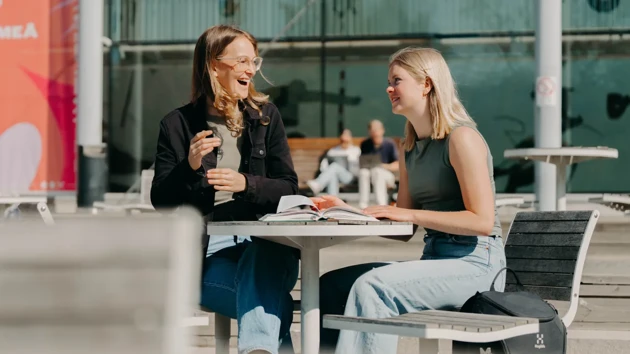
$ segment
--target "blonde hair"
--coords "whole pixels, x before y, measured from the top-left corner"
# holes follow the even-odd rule
[[[407,47],[396,52],[390,57],[389,66],[398,65],[407,71],[418,83],[424,83],[428,78],[432,83],[432,88],[428,94],[430,118],[431,117],[432,130],[431,139],[443,139],[456,127],[460,125],[476,125],[465,109],[458,96],[455,84],[447,64],[440,52],[431,48]],[[405,127],[405,137],[403,143],[406,152],[414,148],[417,135],[411,123],[407,121]]]
[[[254,47],[256,55],[258,55],[258,48],[256,39],[249,33],[234,26],[222,25],[217,25],[209,28],[198,38],[194,53],[192,78],[191,99],[192,103],[202,103],[198,101],[203,99],[205,104],[211,102],[220,114],[226,118],[226,125],[234,137],[240,137],[244,129],[243,114],[239,109],[238,98],[230,96],[212,73],[212,62],[222,54],[227,46],[239,37],[244,37],[250,41]],[[248,89],[248,97],[243,101],[263,115],[260,106],[268,102],[268,96],[257,91],[252,80]]]

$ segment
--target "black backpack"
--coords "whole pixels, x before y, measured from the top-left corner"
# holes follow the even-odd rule
[[[453,353],[496,354],[519,354],[523,353],[530,354],[534,353],[545,354],[565,354],[567,346],[567,332],[564,324],[553,306],[536,294],[525,291],[515,272],[508,268],[502,268],[493,280],[490,291],[478,292],[464,303],[460,312],[498,315],[535,318],[539,319],[540,333],[531,334],[515,337],[500,341],[487,343],[469,343],[453,341]],[[511,292],[501,292],[495,291],[495,282],[497,278],[505,270],[511,272],[516,280],[519,291]]]

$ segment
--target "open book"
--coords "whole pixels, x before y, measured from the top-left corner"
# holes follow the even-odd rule
[[[379,220],[363,213],[359,210],[348,206],[339,206],[333,207],[323,210],[319,210],[309,198],[301,195],[282,196],[275,214],[268,214],[259,219],[262,221],[315,221],[331,219],[340,220],[375,221]]]

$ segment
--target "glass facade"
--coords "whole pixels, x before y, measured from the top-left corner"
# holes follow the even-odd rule
[[[430,46],[442,51],[456,80],[461,98],[487,140],[494,156],[497,191],[505,193],[533,192],[533,169],[531,165],[503,159],[503,151],[508,148],[532,146],[533,142],[534,99],[532,94],[536,68],[534,53],[534,1],[528,0],[314,0],[109,0],[106,31],[113,44],[106,53],[106,112],[110,166],[110,191],[125,191],[138,179],[140,169],[150,167],[154,155],[159,121],[165,114],[188,101],[194,41],[203,30],[216,23],[234,23],[254,34],[260,40],[264,61],[262,71],[270,84],[257,74],[256,84],[279,108],[290,136],[336,136],[342,126],[351,129],[356,136],[365,136],[368,120],[380,118],[391,136],[402,136],[404,117],[392,115],[385,91],[388,57],[398,49],[409,45]],[[563,143],[572,146],[610,146],[619,150],[619,159],[611,161],[593,161],[577,165],[569,173],[568,190],[572,193],[630,192],[630,182],[622,176],[630,170],[630,107],[624,111],[630,100],[630,2],[610,0],[564,0],[563,5]]]

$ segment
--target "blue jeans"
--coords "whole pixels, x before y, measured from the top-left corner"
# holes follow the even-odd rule
[[[206,258],[201,285],[201,305],[225,316],[237,319],[238,325],[238,353],[248,353],[254,350],[265,350],[271,353],[278,353],[282,341],[291,346],[289,331],[293,317],[293,300],[290,293],[297,281],[298,273],[299,251],[290,247],[259,239],[253,238],[252,242],[247,241],[220,250]]]
[[[348,184],[353,180],[355,176],[349,171],[341,165],[339,163],[333,162],[315,179],[315,182],[321,186],[327,188],[327,193],[331,195],[339,195],[339,183]]]
[[[332,271],[322,276],[320,280],[320,298],[322,314],[340,314],[370,318],[386,318],[406,313],[430,309],[447,310],[455,310],[478,291],[488,291],[493,278],[506,263],[501,237],[483,237],[446,235],[425,237],[425,246],[421,260],[390,263],[377,263],[356,265]],[[378,334],[344,330],[340,331],[325,329],[322,332],[322,353],[335,347],[336,342],[336,353],[342,354],[363,353],[396,353],[398,337],[394,335]],[[496,290],[503,291],[505,283],[505,272],[496,281]]]

